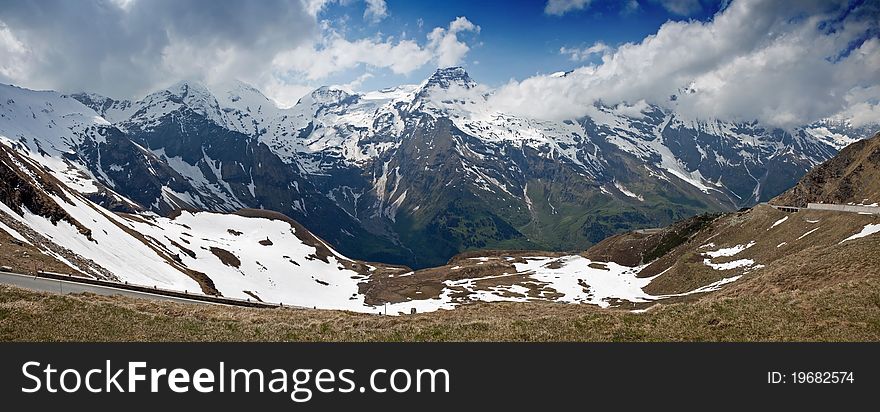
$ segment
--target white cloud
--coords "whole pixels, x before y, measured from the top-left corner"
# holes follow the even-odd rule
[[[648,103],[644,100],[640,100],[632,105],[625,103],[620,103],[612,109],[617,113],[621,115],[633,118],[644,118],[644,112],[649,108]]]
[[[356,92],[360,90],[364,82],[369,79],[375,76],[371,73],[368,72],[361,75],[355,79],[348,83],[344,84],[340,86],[343,90],[350,92]]]
[[[573,48],[561,47],[559,53],[563,55],[568,55],[571,61],[584,61],[597,54],[604,54],[611,51],[611,47],[600,41],[598,41],[591,46],[583,48]]]
[[[19,40],[14,35],[4,23],[0,22],[0,56],[3,56],[0,60],[0,80],[16,79],[23,77],[26,73],[27,66],[30,64],[31,54],[27,47]]]
[[[335,0],[303,0],[303,3],[308,14],[312,16],[316,16],[327,6]]]
[[[360,68],[380,68],[398,74],[408,74],[433,62],[442,65],[458,64],[470,50],[466,41],[459,39],[464,32],[478,33],[480,28],[461,16],[445,27],[437,28],[421,40],[379,35],[357,39],[349,38],[345,26],[335,30],[328,22],[319,22],[320,15],[332,4],[349,4],[352,0],[265,0],[258,2],[237,2],[227,7],[216,7],[212,0],[108,0],[52,0],[0,2],[0,82],[17,84],[27,87],[71,92],[84,90],[121,98],[137,98],[182,79],[201,81],[210,84],[236,79],[251,83],[282,104],[291,104],[309,89],[321,84],[330,76]],[[384,0],[365,0],[364,19],[377,22],[390,12]],[[363,76],[348,85],[354,87],[370,77]]]
[[[848,103],[846,108],[832,117],[837,120],[841,120],[850,122],[852,126],[858,127],[868,124],[875,124],[880,123],[880,85],[851,89],[844,98]]]
[[[571,11],[582,10],[589,6],[592,0],[548,0],[545,6],[544,12],[547,14],[552,15],[560,16]]]
[[[137,97],[182,78],[207,81],[217,77],[239,78],[249,82],[264,76],[272,57],[281,50],[310,42],[319,33],[317,22],[301,1],[268,0],[259,2],[236,2],[219,8],[210,0],[177,1],[173,0],[140,0],[90,1],[41,0],[30,1],[0,2],[0,21],[3,27],[2,63],[4,80],[28,87],[73,91],[87,90],[119,97]],[[12,51],[10,38],[18,42],[17,52]]]
[[[672,13],[684,16],[688,16],[701,10],[702,6],[699,0],[654,0],[655,2],[659,2],[665,9]]]
[[[399,74],[407,74],[427,64],[433,57],[431,51],[423,48],[413,40],[402,40],[395,42],[391,39],[361,39],[353,41],[344,38],[337,33],[332,33],[322,44],[301,46],[292,50],[283,52],[276,56],[272,63],[275,69],[282,72],[291,72],[302,75],[308,80],[318,80],[364,64],[376,68],[385,68]]]
[[[593,104],[599,101],[609,105],[644,100],[650,103],[673,107],[689,117],[760,120],[773,125],[789,126],[811,122],[834,114],[872,98],[876,100],[880,95],[872,86],[880,84],[880,64],[880,40],[875,36],[859,45],[858,40],[877,28],[877,5],[869,2],[848,13],[844,2],[743,0],[734,2],[708,22],[667,22],[654,34],[637,43],[628,43],[603,56],[601,64],[584,66],[563,77],[538,76],[520,81],[512,81],[498,90],[492,98],[493,103],[500,109],[540,118],[569,118],[586,115]],[[864,90],[866,95],[853,96],[850,90]],[[683,88],[691,88],[693,93],[681,94]],[[674,102],[670,100],[670,95],[678,95]]]
[[[388,15],[388,10],[387,5],[385,0],[366,0],[366,4],[367,6],[364,13],[364,19],[374,22],[378,22],[387,17]]]
[[[424,45],[412,39],[396,39],[392,37],[377,37],[352,40],[346,38],[340,33],[328,28],[323,39],[319,42],[303,45],[277,54],[272,61],[272,71],[287,79],[299,79],[300,83],[313,83],[334,75],[364,66],[370,69],[386,69],[396,74],[408,74],[432,62],[441,67],[459,65],[470,49],[467,43],[459,39],[459,34],[467,32],[478,33],[481,28],[464,17],[458,17],[446,27],[437,27],[428,34]],[[356,89],[372,75],[365,75],[345,86],[351,89]],[[276,98],[283,103],[288,104],[283,98]]]
[[[318,86],[311,84],[303,84],[281,80],[276,77],[270,77],[265,83],[261,83],[259,88],[266,96],[274,101],[280,108],[288,108],[294,106],[299,99],[315,90]]]
[[[430,32],[428,36],[429,42],[428,48],[433,50],[438,66],[443,67],[455,66],[459,64],[470,49],[466,43],[458,39],[459,34],[465,32],[472,32],[479,33],[480,27],[472,23],[465,17],[458,17],[452,21],[447,29],[439,27]]]
[[[330,31],[321,43],[305,45],[277,54],[272,63],[275,70],[293,75],[299,75],[311,81],[318,80],[363,65],[375,68],[386,68],[397,74],[408,74],[435,60],[437,65],[443,67],[457,65],[469,51],[469,46],[458,38],[459,34],[465,32],[479,32],[480,28],[464,17],[458,17],[445,28],[438,26],[427,35],[427,43],[423,46],[410,39],[396,40],[392,37],[352,40],[346,39],[338,32]]]
[[[848,121],[852,126],[857,127],[872,124],[876,125],[880,120],[880,104],[872,104],[868,102],[855,103],[852,107],[851,107],[835,116],[834,118],[845,121]]]

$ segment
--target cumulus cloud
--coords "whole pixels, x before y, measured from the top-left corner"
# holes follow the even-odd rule
[[[611,51],[611,48],[603,42],[599,41],[588,47],[582,48],[573,48],[561,47],[559,52],[560,54],[569,56],[569,59],[573,61],[583,61],[588,59],[595,55],[601,55]]]
[[[457,17],[446,29],[438,27],[431,31],[428,35],[429,42],[428,47],[433,50],[438,66],[443,67],[455,66],[459,64],[470,49],[469,46],[458,38],[459,34],[466,32],[472,32],[479,33],[480,27],[472,23],[465,17]]]
[[[589,6],[592,0],[548,0],[545,6],[544,12],[549,15],[553,15],[560,16],[572,11],[582,10]]]
[[[877,124],[880,120],[880,85],[875,85],[861,88],[855,88],[849,91],[844,98],[847,102],[847,108],[832,117],[837,120],[849,121],[853,126],[857,127],[869,124]]]
[[[649,107],[648,103],[644,100],[640,100],[633,104],[621,103],[614,107],[613,111],[621,115],[633,118],[644,118],[644,113]]]
[[[272,63],[276,70],[288,72],[293,75],[301,75],[310,80],[318,80],[364,64],[376,68],[386,68],[397,74],[407,74],[421,67],[431,61],[433,54],[413,40],[402,40],[395,42],[392,38],[382,39],[369,38],[351,41],[336,33],[332,33],[323,43],[306,45],[278,54]]]
[[[675,109],[692,118],[722,118],[736,120],[759,120],[772,125],[787,126],[803,124],[833,115],[865,102],[870,102],[859,113],[870,113],[880,96],[876,87],[880,80],[880,44],[878,37],[878,6],[876,2],[866,2],[852,8],[844,1],[830,2],[811,0],[794,1],[736,0],[709,21],[667,22],[654,34],[637,43],[628,43],[603,56],[602,63],[580,67],[564,77],[538,76],[506,84],[493,95],[492,102],[500,109],[540,118],[569,118],[587,115],[596,102],[613,106],[620,103],[644,101]]]
[[[181,79],[201,81],[209,84],[238,79],[252,84],[280,103],[288,105],[329,76],[360,67],[386,69],[394,73],[407,74],[432,62],[442,65],[458,64],[467,53],[470,46],[459,37],[466,32],[479,32],[479,27],[462,16],[419,40],[379,35],[357,39],[348,38],[346,27],[335,29],[320,17],[332,4],[351,3],[347,0],[264,0],[257,2],[234,2],[219,8],[213,0],[85,0],[74,2],[63,0],[0,2],[0,82],[18,84],[26,87],[67,91],[91,91],[121,98],[137,98]],[[364,0],[364,18],[372,23],[385,18],[389,12],[385,0]]]
[[[282,108],[288,108],[293,106],[302,97],[315,90],[318,85],[310,84],[304,84],[298,81],[289,82],[276,77],[271,77],[262,84],[260,90],[267,97],[275,101],[278,106]]]
[[[366,9],[364,13],[364,18],[373,22],[377,22],[380,21],[388,16],[388,9],[385,0],[366,0]]]
[[[360,91],[361,87],[365,81],[375,76],[371,73],[367,72],[359,76],[355,79],[347,83],[339,86],[344,90],[351,92],[355,92]]]
[[[0,22],[0,51],[3,58],[0,61],[0,80],[19,78],[25,75],[25,70],[27,62],[31,59],[28,48],[19,40],[15,36],[6,25]]]
[[[273,61],[273,66],[280,71],[284,71],[291,76],[301,76],[309,80],[321,79],[363,65],[372,68],[385,68],[397,74],[408,74],[433,61],[440,67],[459,65],[470,49],[467,43],[458,38],[460,34],[466,32],[479,32],[480,28],[464,17],[458,17],[446,27],[436,27],[428,34],[424,46],[413,39],[396,40],[392,37],[377,37],[354,40],[347,39],[339,33],[331,30],[321,43],[304,45],[279,54]]]
[[[92,1],[41,0],[31,1],[0,2],[0,20],[3,26],[2,50],[5,80],[33,87],[66,90],[91,90],[111,95],[131,96],[147,92],[171,78],[189,78],[208,81],[216,78],[235,77],[251,80],[261,76],[260,62],[269,61],[281,50],[309,41],[318,34],[318,26],[301,1],[270,0],[258,2],[235,2],[219,7],[211,0]],[[5,56],[12,56],[12,64]]]

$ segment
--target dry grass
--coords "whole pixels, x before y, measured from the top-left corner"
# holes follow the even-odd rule
[[[468,305],[455,310],[398,317],[389,317],[333,311],[248,309],[206,305],[190,305],[91,295],[61,296],[0,286],[0,340],[7,341],[880,341],[880,253],[880,237],[874,236],[839,244],[841,240],[858,231],[866,224],[877,222],[877,217],[812,211],[788,215],[763,206],[748,212],[726,215],[653,264],[657,269],[676,268],[659,277],[649,288],[672,292],[691,289],[732,274],[710,269],[702,263],[703,244],[711,242],[722,248],[756,241],[756,245],[729,259],[748,258],[768,265],[713,294],[668,301],[640,315],[621,310],[602,310],[591,306],[544,303],[503,303]],[[462,256],[443,267],[419,271],[420,276],[390,277],[407,269],[387,267],[373,274],[376,291],[366,291],[366,296],[399,297],[416,292],[439,293],[436,285],[449,278],[474,278],[481,274],[508,270],[513,261],[498,258],[479,263]],[[25,251],[38,258],[43,254],[27,245],[5,248],[10,239],[0,232],[0,261],[22,262],[18,255]],[[787,221],[771,229],[782,216],[790,216]],[[818,227],[819,231],[798,240],[807,232]],[[451,265],[462,267],[451,271]]]
[[[37,248],[30,244],[18,241],[3,230],[0,230],[0,266],[9,266],[14,271],[20,273],[33,273],[38,270],[48,271],[67,274],[76,274],[77,272],[59,261],[43,253]]]
[[[659,294],[685,292],[727,277],[743,274],[742,269],[724,271],[712,269],[704,264],[706,251],[754,243],[751,247],[733,256],[711,259],[715,264],[741,259],[749,259],[766,267],[750,271],[736,285],[745,284],[744,280],[753,281],[755,286],[771,277],[786,284],[785,289],[811,289],[842,281],[859,279],[865,276],[880,276],[880,256],[871,251],[880,247],[880,237],[870,237],[839,244],[840,241],[859,231],[867,224],[880,223],[880,217],[849,213],[829,212],[811,210],[790,214],[764,206],[758,206],[746,212],[728,214],[717,220],[688,241],[654,262],[639,275],[650,276],[666,271],[645,288],[648,293]],[[774,223],[785,217],[789,219],[774,227]],[[701,248],[709,243],[715,246]]]
[[[400,317],[357,314],[335,311],[295,310],[288,309],[264,310],[170,303],[91,295],[62,296],[0,286],[0,340],[7,341],[880,341],[880,279],[874,277],[807,291],[784,291],[770,295],[749,295],[732,298],[713,297],[694,302],[662,305],[642,314],[598,309],[590,306],[543,303],[502,303],[473,305],[454,310]]]

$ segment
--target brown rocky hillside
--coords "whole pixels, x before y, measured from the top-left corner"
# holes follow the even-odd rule
[[[880,132],[873,137],[854,143],[841,151],[838,155],[810,171],[798,184],[774,199],[772,203],[780,205],[805,206],[809,203],[864,204],[871,204],[880,202]]]

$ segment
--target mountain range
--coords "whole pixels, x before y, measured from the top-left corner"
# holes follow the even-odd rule
[[[16,245],[5,249],[2,261],[20,271],[39,269],[162,287],[305,306],[370,311],[382,303],[431,310],[477,301],[536,299],[601,305],[643,304],[713,291],[770,265],[770,260],[733,258],[769,248],[753,248],[760,231],[743,229],[742,216],[765,216],[751,222],[759,228],[780,213],[762,206],[751,211],[721,215],[777,197],[776,202],[798,204],[812,201],[877,202],[873,180],[877,138],[864,140],[872,126],[858,128],[828,120],[790,130],[719,120],[689,120],[657,105],[594,106],[591,116],[565,121],[535,120],[494,111],[488,98],[491,91],[472,80],[462,68],[440,69],[422,84],[357,94],[338,87],[321,87],[283,110],[252,87],[239,82],[209,87],[185,81],[136,101],[117,100],[89,93],[65,94],[0,85],[0,242]],[[868,216],[835,225],[834,239],[856,229]],[[688,245],[708,233],[698,249]]]
[[[658,106],[596,106],[588,118],[546,122],[494,111],[487,97],[492,92],[471,79],[462,68],[439,69],[423,83],[357,94],[338,87],[322,87],[307,95],[291,108],[281,109],[252,86],[236,82],[208,87],[196,82],[181,82],[137,101],[117,100],[87,92],[67,95],[1,86],[0,133],[17,149],[41,155],[55,175],[98,204],[113,211],[167,214],[179,209],[230,212],[244,208],[274,210],[294,219],[349,257],[419,267],[438,266],[462,251],[485,249],[581,250],[611,235],[633,229],[662,226],[699,213],[734,210],[768,200],[794,184],[809,169],[834,155],[842,147],[869,134],[870,127],[854,128],[839,122],[827,121],[790,130],[719,120],[691,120]]]

